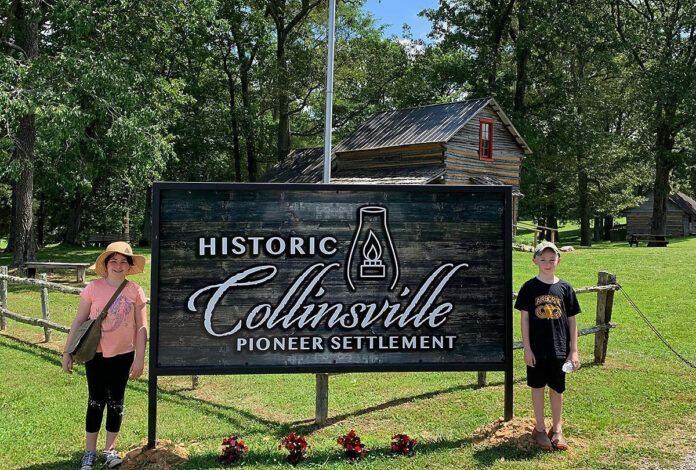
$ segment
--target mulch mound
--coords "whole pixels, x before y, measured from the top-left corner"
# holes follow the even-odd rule
[[[535,418],[525,418],[515,417],[511,420],[506,422],[501,416],[497,421],[489,425],[476,429],[473,436],[475,444],[482,444],[489,446],[509,445],[524,451],[528,451],[537,447],[532,437],[531,433],[536,423]]]
[[[123,462],[120,467],[121,470],[137,470],[154,469],[167,470],[185,463],[189,457],[189,452],[183,445],[174,443],[167,440],[159,440],[154,448],[149,449],[146,442],[143,442],[138,445],[131,447],[123,457]]]

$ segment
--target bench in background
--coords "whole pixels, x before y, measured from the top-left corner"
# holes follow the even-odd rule
[[[37,269],[48,269],[50,273],[57,269],[76,269],[77,273],[77,282],[84,283],[86,270],[92,263],[86,263],[80,262],[76,263],[54,262],[28,262],[24,264],[27,271],[27,276],[34,278],[36,277]]]
[[[627,239],[630,247],[635,244],[636,247],[639,246],[639,242],[645,242],[654,246],[658,246],[665,247],[669,244],[667,237],[663,235],[641,234],[633,233],[629,235],[628,234]]]

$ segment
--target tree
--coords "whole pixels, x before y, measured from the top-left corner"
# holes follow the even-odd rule
[[[266,5],[266,14],[272,18],[276,35],[276,81],[278,125],[277,148],[278,161],[283,161],[290,151],[290,119],[291,113],[290,106],[292,89],[287,57],[287,46],[294,39],[298,26],[316,8],[321,4],[323,0],[267,0]]]
[[[692,113],[696,106],[696,3],[673,0],[635,2],[631,0],[612,0],[611,5],[612,18],[621,41],[631,79],[635,87],[633,95],[645,123],[645,132],[639,137],[648,154],[652,154],[655,169],[654,184],[654,201],[651,222],[651,235],[665,235],[667,227],[667,201],[671,192],[670,181],[673,170],[685,166],[689,157],[693,158],[693,150],[687,143],[689,134],[693,135],[696,123]]]
[[[13,138],[12,160],[19,166],[19,175],[13,182],[12,237],[13,265],[18,266],[35,259],[35,244],[33,226],[34,156],[36,137],[36,119],[31,98],[27,95],[22,101],[22,110],[16,118],[17,124]],[[24,87],[30,96],[33,86],[35,69],[32,67],[39,54],[39,37],[40,19],[39,2],[35,0],[15,0],[9,6],[4,30],[0,37],[5,48],[5,54],[9,56],[6,62],[14,62],[12,69],[23,75]],[[6,115],[0,121],[13,118]]]

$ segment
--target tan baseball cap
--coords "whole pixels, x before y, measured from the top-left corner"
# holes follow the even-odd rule
[[[543,241],[537,245],[534,250],[534,257],[540,256],[545,249],[549,249],[553,250],[559,257],[561,254],[555,244],[549,241]]]

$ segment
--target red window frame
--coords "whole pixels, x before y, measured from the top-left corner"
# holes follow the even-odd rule
[[[493,142],[494,120],[490,119],[480,118],[479,139],[479,156],[480,160],[493,161]],[[488,151],[484,155],[484,127],[488,127],[488,136],[487,145],[485,149]]]

